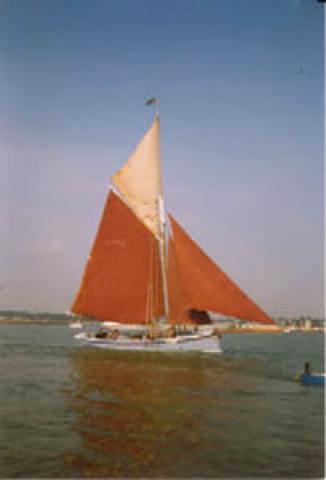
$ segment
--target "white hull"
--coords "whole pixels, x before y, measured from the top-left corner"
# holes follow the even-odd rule
[[[123,351],[127,350],[134,351],[155,351],[170,352],[193,351],[197,351],[209,353],[222,353],[218,337],[210,335],[188,335],[178,336],[174,338],[167,339],[151,340],[146,339],[142,340],[134,340],[126,338],[119,338],[115,340],[95,338],[94,336],[89,336],[84,331],[74,336],[83,344],[90,345],[97,347],[113,350],[119,350]]]

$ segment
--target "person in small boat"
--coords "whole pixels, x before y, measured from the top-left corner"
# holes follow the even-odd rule
[[[295,376],[295,380],[297,381],[301,381],[305,376],[309,376],[312,375],[312,371],[311,366],[309,362],[305,362],[303,371],[302,371]]]
[[[311,367],[309,362],[305,362],[303,375],[311,375],[312,373]]]

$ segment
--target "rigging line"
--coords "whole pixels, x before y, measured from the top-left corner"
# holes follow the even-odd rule
[[[166,260],[166,244],[167,246],[166,229],[165,213],[163,197],[162,195],[159,199],[159,205],[158,203],[159,210],[160,228],[159,249],[161,264],[162,278],[163,292],[164,308],[166,319],[168,319],[169,315],[169,307],[168,292],[167,283]]]

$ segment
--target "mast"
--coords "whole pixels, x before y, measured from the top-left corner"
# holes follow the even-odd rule
[[[162,173],[161,176],[161,191],[158,200],[159,229],[159,249],[160,255],[162,276],[163,294],[164,308],[165,312],[166,320],[168,320],[169,314],[168,289],[167,281],[166,262],[166,244],[167,246],[166,237],[166,219],[164,201],[163,188]],[[156,97],[156,111],[155,116],[158,121],[159,126],[160,124],[159,109],[159,101]]]
[[[163,195],[158,200],[159,213],[160,223],[160,231],[159,246],[161,264],[162,278],[163,292],[164,308],[166,317],[168,320],[169,314],[168,289],[167,283],[166,260],[166,244],[167,246],[166,237],[166,225],[164,204]]]
[[[166,228],[166,218],[165,211],[163,190],[162,173],[160,171],[160,193],[157,200],[157,205],[159,222],[158,235],[160,257],[162,277],[163,294],[164,308],[166,319],[168,319],[169,315],[168,287],[167,283],[166,260],[167,233]],[[149,106],[154,105],[156,106],[155,117],[157,121],[159,130],[158,131],[158,140],[159,158],[160,156],[160,127],[159,104],[159,99],[154,96],[145,101],[145,105]],[[161,171],[161,159],[160,157],[159,167]]]

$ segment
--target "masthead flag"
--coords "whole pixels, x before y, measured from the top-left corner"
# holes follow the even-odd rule
[[[158,100],[157,97],[154,96],[150,98],[145,102],[145,105],[149,106],[150,105],[158,104]]]

